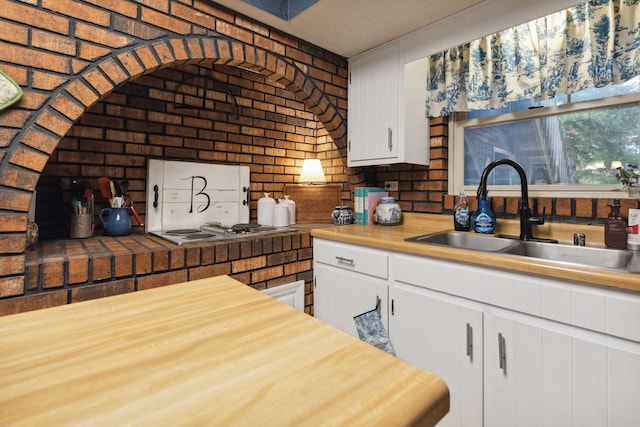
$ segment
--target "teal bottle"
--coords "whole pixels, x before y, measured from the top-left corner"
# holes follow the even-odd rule
[[[496,220],[495,216],[490,209],[488,199],[479,199],[479,207],[477,211],[473,214],[472,219],[472,224],[473,228],[476,233],[487,234],[491,234],[495,231],[496,225]]]

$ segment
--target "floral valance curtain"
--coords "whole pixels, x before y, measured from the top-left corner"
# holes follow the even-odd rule
[[[556,93],[570,94],[587,88],[604,86],[610,83],[622,83],[640,74],[640,0],[594,0],[448,50],[430,57],[427,84],[427,116],[445,116],[454,111],[464,111],[504,107],[508,101],[530,98],[544,99],[554,97]]]

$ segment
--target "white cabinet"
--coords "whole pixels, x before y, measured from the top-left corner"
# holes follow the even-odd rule
[[[404,360],[423,369],[434,373],[444,379],[450,391],[450,410],[438,425],[443,426],[482,426],[483,412],[483,313],[480,305],[426,289],[402,283],[395,283],[390,286],[389,293],[391,308],[389,323],[389,332],[397,355]]]
[[[348,139],[348,167],[396,163],[429,164],[429,140],[428,119],[425,115],[426,87],[426,58],[406,64],[400,58],[398,43],[391,43],[350,60],[349,80]]]
[[[634,293],[523,274],[315,239],[314,243],[315,315],[357,337],[352,317],[374,308],[378,298],[382,304],[382,318],[398,357],[439,376],[447,383],[450,391],[450,411],[439,424],[443,426],[540,426],[611,427],[636,425],[640,415],[640,297]]]
[[[550,427],[579,426],[629,426],[637,423],[640,410],[629,396],[640,396],[640,344],[566,325],[506,310],[492,309],[493,313],[486,316],[485,345],[485,426],[522,426],[529,425]]]
[[[388,294],[387,278],[388,274],[388,255],[383,252],[314,239],[314,316],[358,338],[357,331],[355,327],[354,316],[373,310],[379,303],[381,319],[386,328],[388,324],[387,316]]]
[[[640,315],[640,296],[623,292],[592,288],[585,285],[413,256],[393,255],[390,262],[390,338],[399,356],[440,376],[449,385],[451,396],[451,411],[442,421],[443,425],[530,426],[631,426],[640,416],[640,405],[628,396],[640,396],[640,343],[637,338],[640,326],[634,323]],[[461,368],[458,349],[447,344],[447,339],[455,336],[463,323],[474,325],[474,358],[478,347],[483,348],[481,386],[460,383],[460,373],[450,366]],[[473,411],[464,406],[483,402],[483,411]],[[462,419],[461,411],[476,414],[473,420]],[[458,403],[462,392],[476,395],[465,397],[463,403]],[[422,311],[408,315],[400,309],[406,306],[410,311]],[[476,331],[480,336],[481,345],[476,344]],[[473,371],[467,371],[466,376],[478,375]],[[440,346],[446,354],[438,354]]]
[[[261,290],[262,293],[272,297],[300,311],[304,311],[305,307],[304,294],[305,291],[304,286],[304,280],[300,280],[294,282],[274,287]]]

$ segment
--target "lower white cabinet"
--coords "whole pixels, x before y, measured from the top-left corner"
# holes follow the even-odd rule
[[[406,361],[440,376],[448,385],[451,399],[450,411],[438,426],[466,426],[623,427],[638,425],[640,418],[640,294],[453,262],[315,239],[314,243],[315,313],[317,317],[357,337],[352,317],[374,308],[377,300],[381,301],[382,317],[397,355]]]
[[[354,316],[373,310],[379,303],[381,319],[386,327],[387,321],[387,284],[386,280],[379,279],[350,271],[344,271],[337,268],[318,263],[314,268],[315,283],[314,292],[314,316],[358,338],[354,320]]]
[[[450,390],[450,411],[437,426],[482,426],[483,414],[483,314],[481,305],[419,287],[401,283],[393,283],[388,290],[391,303],[389,331],[397,356],[410,363],[423,369],[434,373],[444,379]]]
[[[547,427],[584,426],[627,426],[636,425],[640,416],[639,401],[631,396],[640,396],[640,344],[515,312],[491,308],[493,313],[486,315],[485,346],[485,426],[543,426]]]
[[[439,375],[450,387],[451,409],[440,425],[455,426],[482,425],[494,427],[535,426],[553,427],[614,426],[634,426],[640,418],[640,401],[629,396],[640,396],[640,343],[636,340],[638,327],[628,327],[609,308],[631,313],[640,308],[640,296],[594,288],[585,285],[413,256],[393,255],[390,261],[390,337],[399,356],[416,365]],[[481,375],[468,368],[476,363],[460,358],[460,350],[446,341],[455,341],[466,323],[472,324],[474,353],[481,347],[484,351],[479,359]],[[428,313],[404,314],[403,306],[412,311],[428,310]],[[458,338],[457,347],[463,346],[464,339]],[[467,382],[460,382],[463,371]],[[464,418],[473,413],[472,419]]]
[[[354,316],[379,308],[381,319],[386,328],[388,324],[387,310],[388,300],[388,255],[384,252],[314,239],[314,316],[358,338],[354,320]]]

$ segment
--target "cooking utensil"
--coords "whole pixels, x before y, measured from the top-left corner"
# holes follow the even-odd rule
[[[127,196],[128,192],[129,183],[128,180],[124,180],[120,182],[120,188],[123,196]]]
[[[100,177],[99,179],[98,177],[98,182],[100,189],[102,197],[106,199],[111,199],[112,195],[110,188],[110,182],[109,178],[105,177]]]
[[[135,209],[132,204],[130,206],[129,204],[129,209],[133,215],[139,226],[144,226],[144,224],[142,220],[139,215]]]
[[[120,183],[116,181],[112,181],[114,185],[116,194],[118,197],[122,197],[124,194],[121,187]]]

